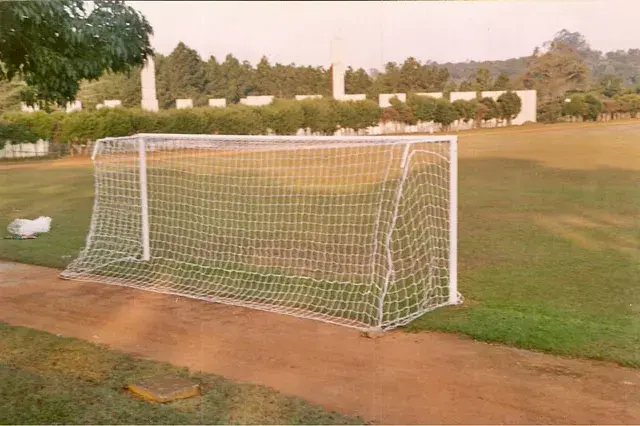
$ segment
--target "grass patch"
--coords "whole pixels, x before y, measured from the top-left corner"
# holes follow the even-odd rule
[[[637,143],[640,127],[636,122],[591,126],[545,126],[539,129],[469,133],[460,137],[459,278],[461,291],[468,302],[460,307],[437,310],[414,321],[406,328],[415,331],[428,329],[464,333],[480,340],[495,341],[559,354],[609,360],[636,367],[640,365],[640,197],[638,190],[640,172]],[[92,206],[93,182],[90,167],[49,168],[43,163],[32,168],[0,169],[0,178],[6,183],[0,187],[0,216],[8,219],[49,215],[53,217],[52,232],[30,241],[0,240],[0,258],[63,268],[78,253],[88,229]],[[259,212],[247,210],[227,219],[246,218],[247,223],[255,222]],[[283,255],[268,257],[274,264],[264,266],[283,268],[279,262],[292,247],[277,247]],[[295,224],[280,231],[301,241],[304,234]],[[325,204],[327,212],[338,204],[325,194],[319,193],[317,205]],[[407,216],[406,229],[423,219]],[[321,228],[332,225],[318,222],[313,225]],[[362,271],[336,271],[363,275]]]
[[[220,377],[208,374],[191,373],[186,369],[151,361],[136,359],[128,355],[80,340],[57,337],[51,334],[21,327],[14,327],[0,323],[0,424],[363,424],[362,420],[326,411],[297,398],[284,396],[266,387],[234,383]],[[201,385],[203,392],[201,396],[165,404],[148,403],[135,398],[123,389],[123,385],[158,374],[170,374],[192,379]]]

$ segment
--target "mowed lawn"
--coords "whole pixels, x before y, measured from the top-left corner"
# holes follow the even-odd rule
[[[640,366],[640,120],[613,123],[540,126],[470,132],[460,134],[459,281],[465,304],[428,313],[406,327],[410,332],[429,329],[463,333],[477,339],[498,342],[565,355],[611,360],[625,365]],[[30,241],[0,240],[0,258],[62,268],[78,253],[88,230],[92,206],[93,182],[90,164],[60,160],[0,167],[0,216],[3,229],[13,218],[46,215],[53,217],[52,232]]]

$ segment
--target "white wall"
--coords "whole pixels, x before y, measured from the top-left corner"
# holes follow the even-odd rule
[[[430,97],[438,99],[443,98],[443,93],[441,92],[420,92],[418,93],[414,93],[418,96],[421,96]]]
[[[74,111],[78,111],[82,110],[82,102],[77,100],[73,102],[68,102],[66,106],[66,112],[69,113]]]
[[[471,100],[476,99],[477,95],[476,92],[451,92],[450,95],[450,102],[453,102],[457,100],[464,100],[468,101]]]
[[[379,106],[382,108],[390,107],[391,105],[390,100],[395,97],[399,99],[402,102],[406,102],[406,93],[397,93],[393,94],[379,94]]]
[[[21,111],[24,112],[31,112],[38,111],[40,106],[36,105],[33,107],[27,106],[26,103],[22,102],[21,103]]]
[[[521,112],[511,123],[513,125],[521,125],[528,121],[532,122],[536,122],[537,118],[537,92],[534,90],[516,90],[515,92],[521,99],[522,103]],[[485,91],[481,93],[481,97],[488,97],[497,100],[499,96],[507,91]]]
[[[295,95],[295,99],[299,101],[307,99],[320,99],[324,97],[321,95]]]
[[[193,100],[191,99],[185,98],[187,99],[176,99],[176,108],[179,109],[184,109],[193,108]]]
[[[121,100],[104,100],[103,104],[101,104],[105,107],[113,108],[116,107],[120,107],[121,105]]]
[[[35,143],[20,143],[14,144],[7,142],[4,147],[0,151],[0,158],[24,158],[42,156],[46,156],[49,151],[49,141],[39,140]]]
[[[208,105],[211,107],[226,107],[226,99],[224,98],[212,98],[208,100]]]
[[[366,100],[366,94],[345,94],[340,98],[336,98],[337,100],[342,101],[357,101]]]
[[[274,96],[248,96],[245,98],[240,99],[240,103],[245,105],[252,106],[263,106],[271,104],[274,100]]]

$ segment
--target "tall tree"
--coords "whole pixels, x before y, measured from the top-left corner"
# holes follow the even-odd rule
[[[493,84],[492,90],[507,90],[511,88],[510,78],[509,77],[506,73],[502,72],[498,76]]]
[[[553,41],[546,53],[542,53],[538,50],[531,59],[527,70],[522,77],[522,81],[527,89],[534,89],[538,91],[538,95],[542,102],[546,102],[564,95],[568,90],[585,90],[589,79],[589,70],[583,57],[579,55],[575,48],[566,43]]]
[[[122,0],[96,0],[92,9],[88,12],[82,0],[49,0],[45,1],[0,1],[0,79],[12,79],[17,76],[23,79],[31,89],[23,93],[26,103],[48,105],[54,103],[61,105],[76,98],[82,79],[94,80],[102,76],[105,71],[122,72],[143,64],[147,56],[152,53],[149,40],[152,28],[143,16]]]
[[[369,92],[373,84],[373,81],[363,68],[359,68],[356,70],[352,70],[354,68],[348,67],[345,74],[345,88],[347,93],[365,93]]]

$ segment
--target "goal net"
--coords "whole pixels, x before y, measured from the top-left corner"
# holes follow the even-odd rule
[[[95,194],[93,215],[85,246],[61,277],[120,285],[322,320],[361,329],[390,329],[407,323],[431,309],[460,302],[456,281],[457,138],[453,136],[417,137],[319,137],[172,135],[145,134],[97,141],[94,152]]]

